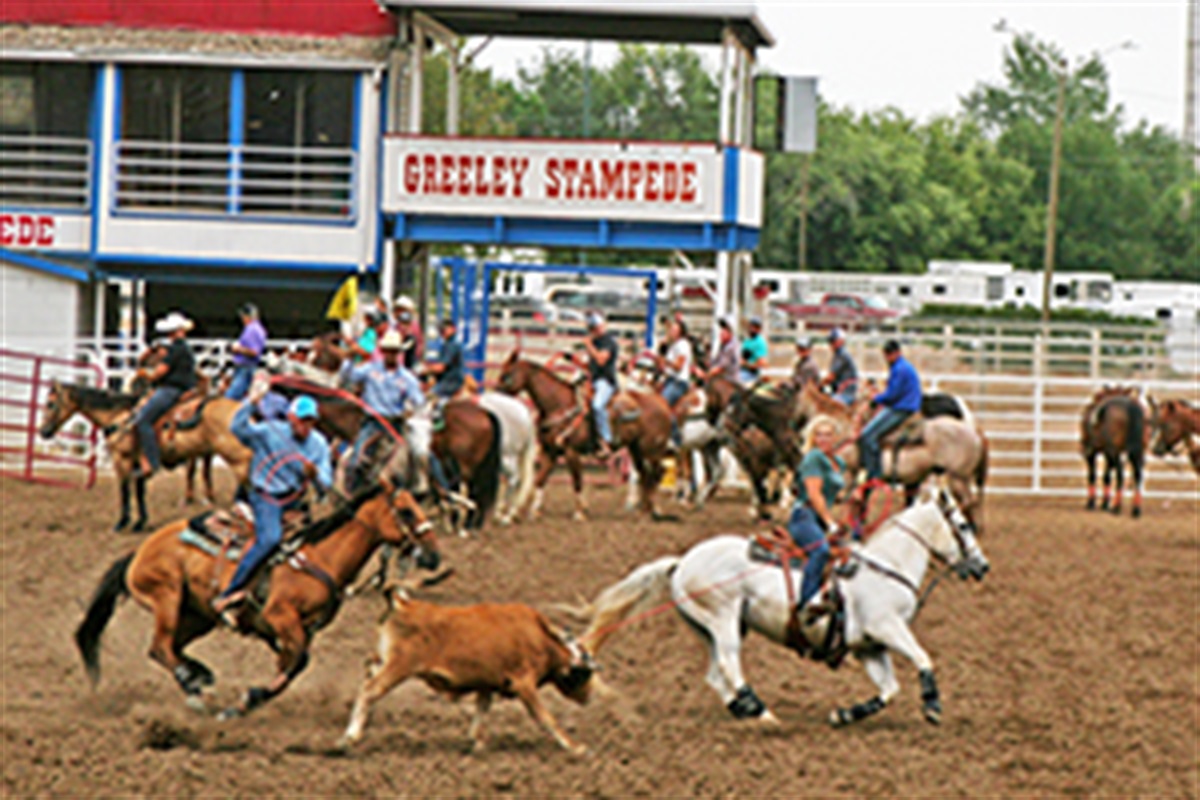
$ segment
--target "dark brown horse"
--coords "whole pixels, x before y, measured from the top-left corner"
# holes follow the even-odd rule
[[[452,476],[456,476],[468,485],[468,495],[475,507],[467,514],[465,525],[467,530],[480,529],[497,498],[501,469],[501,426],[496,416],[470,398],[448,401],[442,408],[442,424],[432,435],[431,448]]]
[[[44,438],[51,438],[76,412],[104,431],[120,489],[121,515],[113,530],[121,531],[129,525],[131,487],[137,492],[138,518],[131,530],[140,531],[146,528],[145,479],[132,477],[137,458],[136,436],[129,423],[137,396],[53,382],[48,394],[39,433]],[[207,455],[220,455],[234,472],[239,483],[245,483],[250,466],[251,452],[230,433],[230,423],[240,404],[222,397],[204,401],[194,421],[175,426],[171,419],[175,412],[169,411],[157,424],[163,465],[169,469]]]
[[[576,388],[541,365],[520,358],[520,350],[514,350],[502,367],[498,383],[500,390],[513,395],[526,391],[539,411],[538,432],[542,455],[535,483],[537,490],[531,514],[535,516],[541,505],[545,484],[559,457],[565,458],[572,477],[575,502],[574,519],[586,519],[586,505],[583,494],[582,456],[593,451],[595,437],[588,404]],[[617,445],[628,447],[639,474],[642,510],[654,516],[653,498],[662,476],[661,460],[667,449],[670,435],[670,410],[660,395],[640,392],[619,392],[610,404],[609,412]]]
[[[1191,406],[1188,402],[1181,399],[1167,399],[1158,404],[1151,398],[1150,403],[1152,411],[1152,451],[1156,456],[1164,457],[1183,444],[1198,475],[1200,475],[1200,444],[1195,443],[1194,438],[1200,434],[1200,410]]]
[[[1121,508],[1124,477],[1123,458],[1127,457],[1131,467],[1134,487],[1133,517],[1140,517],[1146,444],[1150,431],[1146,424],[1145,411],[1132,390],[1106,389],[1098,392],[1084,409],[1081,419],[1081,451],[1087,465],[1088,477],[1087,509],[1094,509],[1096,504],[1096,457],[1102,453],[1105,458],[1104,487],[1101,508],[1119,515]],[[1116,476],[1115,496],[1110,495],[1113,472]]]
[[[225,717],[243,714],[279,695],[307,665],[309,644],[316,631],[333,621],[344,591],[381,543],[400,545],[412,554],[418,543],[432,554],[438,553],[429,524],[412,495],[406,489],[396,489],[386,478],[298,535],[299,544],[287,559],[273,559],[259,572],[250,592],[256,598],[243,605],[238,622],[242,631],[260,637],[277,652],[278,673],[267,686],[249,688],[240,705],[222,712]],[[154,615],[154,630],[149,657],[173,674],[191,706],[204,709],[203,691],[215,682],[210,668],[183,653],[188,644],[210,632],[219,620],[210,607],[213,599],[231,578],[237,561],[216,556],[180,539],[190,523],[182,519],[157,530],[132,553],[117,560],[106,571],[74,636],[92,683],[100,679],[100,641],[119,599],[129,595]]]

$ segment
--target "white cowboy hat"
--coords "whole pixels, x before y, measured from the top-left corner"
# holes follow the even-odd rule
[[[188,318],[178,311],[172,311],[165,317],[157,321],[155,325],[155,331],[159,333],[167,334],[175,332],[180,330],[189,331],[193,329],[194,323]]]
[[[410,310],[415,310],[415,304],[411,297],[404,295],[400,295],[395,298],[393,305],[393,308],[404,308]]]
[[[411,343],[403,340],[399,332],[393,329],[386,332],[379,342],[378,346],[380,350],[401,350],[406,349]]]

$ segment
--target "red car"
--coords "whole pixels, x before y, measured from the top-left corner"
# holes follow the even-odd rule
[[[818,304],[777,304],[776,308],[785,313],[793,320],[804,322],[808,329],[829,329],[836,327],[852,330],[871,327],[880,323],[894,320],[900,316],[898,311],[888,308],[878,297],[838,293],[826,293]]]

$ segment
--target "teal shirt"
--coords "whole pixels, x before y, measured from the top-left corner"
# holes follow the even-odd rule
[[[843,459],[835,455],[832,460],[823,452],[815,448],[808,451],[802,459],[798,475],[798,504],[808,505],[808,498],[804,483],[807,478],[819,476],[822,480],[821,491],[827,505],[831,510],[838,494],[845,488],[845,479],[842,473],[845,468]]]
[[[747,366],[755,363],[760,359],[767,358],[769,353],[768,345],[764,337],[760,335],[755,335],[743,341],[741,349],[742,364]]]

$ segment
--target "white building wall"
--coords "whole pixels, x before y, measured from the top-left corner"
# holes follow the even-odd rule
[[[0,260],[0,340],[3,348],[64,357],[71,355],[77,333],[77,310],[81,286],[73,280],[44,273]]]

